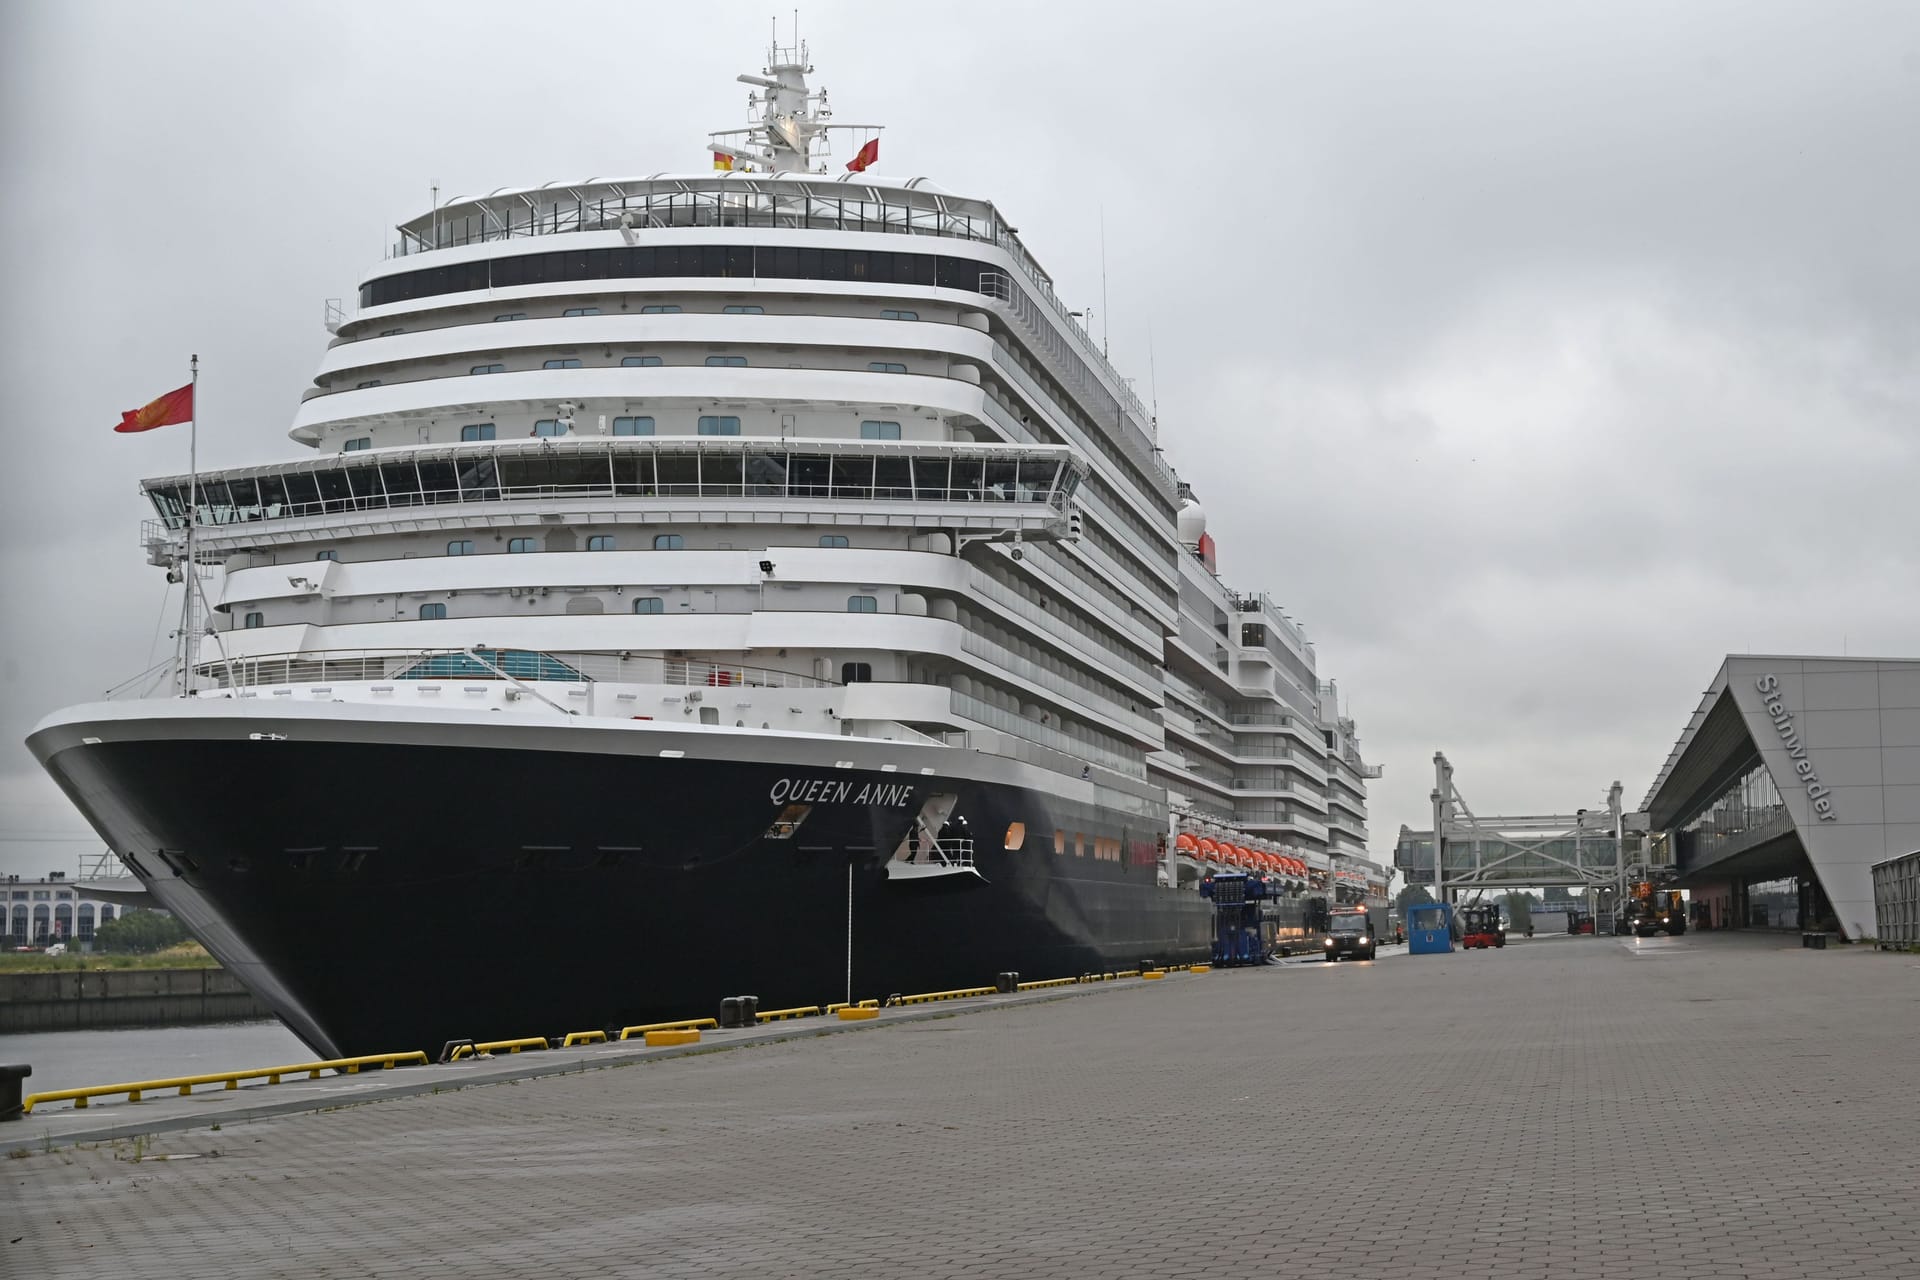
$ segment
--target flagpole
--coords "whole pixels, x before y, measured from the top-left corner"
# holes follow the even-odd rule
[[[191,357],[190,474],[185,574],[184,578],[187,597],[185,605],[186,626],[183,641],[184,670],[183,687],[185,696],[191,697],[194,692],[195,631],[194,616],[194,597],[198,586],[195,556],[195,537],[197,521],[197,476],[198,358],[197,353]]]

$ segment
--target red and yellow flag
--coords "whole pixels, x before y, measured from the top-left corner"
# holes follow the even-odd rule
[[[877,162],[879,151],[879,140],[877,137],[867,141],[859,150],[855,156],[846,166],[848,171],[857,173],[862,172]]]
[[[189,383],[158,398],[137,410],[123,412],[122,421],[113,429],[120,433],[142,432],[163,426],[190,421],[193,417],[193,385]]]
[[[714,170],[732,170],[734,166],[734,156],[730,153],[716,151],[712,153],[713,165]]]

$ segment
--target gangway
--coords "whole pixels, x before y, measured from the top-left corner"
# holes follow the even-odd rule
[[[1624,881],[1626,853],[1636,851],[1645,830],[1644,815],[1622,812],[1622,785],[1616,780],[1607,790],[1604,806],[1577,809],[1572,813],[1477,815],[1454,782],[1454,770],[1444,753],[1435,752],[1435,785],[1431,793],[1434,829],[1422,832],[1402,828],[1394,859],[1409,885],[1430,885],[1441,901],[1456,902],[1461,894],[1538,887],[1574,887],[1587,891],[1587,907],[1601,932],[1611,931],[1614,901]]]

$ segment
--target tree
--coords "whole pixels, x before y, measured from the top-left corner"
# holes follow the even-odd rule
[[[1531,914],[1534,900],[1528,893],[1512,892],[1506,895],[1504,901],[1508,916],[1514,928],[1524,930],[1531,926]]]
[[[1408,907],[1436,901],[1425,885],[1409,884],[1402,887],[1395,899],[1396,905],[1404,917]]]
[[[95,931],[95,945],[97,950],[126,954],[144,954],[158,951],[188,940],[189,935],[184,925],[171,914],[152,910],[132,910],[115,920],[103,923]]]

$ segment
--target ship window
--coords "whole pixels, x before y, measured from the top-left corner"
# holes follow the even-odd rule
[[[1007,829],[1004,846],[1007,851],[1020,851],[1023,847],[1026,834],[1024,823],[1020,822],[1012,822]]]
[[[255,611],[245,614],[243,625],[244,629],[256,629],[264,626],[264,617],[262,612]]]
[[[618,436],[651,436],[655,434],[655,422],[651,416],[640,416],[638,417],[616,417],[613,421],[613,435]]]
[[[915,321],[919,319],[917,312],[912,310],[888,309],[883,309],[880,314],[882,319],[910,321]]]
[[[842,664],[841,671],[841,684],[848,684],[864,682],[871,682],[872,678],[871,664],[866,662],[847,662]]]
[[[870,595],[853,595],[847,598],[847,611],[851,613],[877,613],[877,598]]]
[[[650,304],[642,307],[640,313],[644,315],[651,314],[681,314],[682,308],[676,304]]]
[[[350,452],[366,450],[371,447],[371,437],[357,437],[345,441],[342,448],[342,452]]]
[[[587,551],[611,551],[616,549],[616,541],[614,535],[590,535],[587,541]]]
[[[527,318],[527,312],[515,312],[496,315],[493,319],[494,322],[507,322],[521,320]]]
[[[849,546],[849,538],[844,535],[821,535],[818,540],[818,546],[832,548],[844,548]]]
[[[314,559],[317,561],[338,561],[340,557],[337,550],[323,550],[315,554]]]
[[[655,355],[624,356],[621,362],[622,367],[661,367],[663,363],[662,357]]]
[[[868,371],[882,373],[903,374],[907,373],[907,366],[903,363],[893,362],[875,361],[868,364]]]
[[[581,307],[565,309],[562,314],[563,318],[573,317],[597,316],[602,314],[600,309],[596,307]]]
[[[901,427],[898,421],[862,421],[861,426],[861,439],[899,440],[901,436]]]
[[[447,542],[446,555],[453,556],[470,555],[475,554],[475,542],[470,539],[458,539]]]
[[[469,372],[474,375],[495,374],[504,372],[506,367],[502,362],[472,366]]]
[[[1068,849],[1068,840],[1066,831],[1062,829],[1055,829],[1053,850],[1055,854],[1065,854]]]
[[[784,806],[765,834],[766,838],[784,840],[792,837],[811,811],[811,804],[790,804]]]
[[[582,361],[577,358],[559,358],[547,360],[543,363],[543,369],[574,369],[582,367]]]
[[[565,425],[556,420],[537,420],[534,425],[534,429],[530,434],[537,437],[555,437],[567,434]]]
[[[380,337],[395,336],[405,332],[404,328],[394,328],[382,331],[377,335]]]
[[[723,306],[723,314],[754,315],[764,314],[764,307],[756,305],[741,305],[736,304]]]
[[[663,533],[654,535],[653,542],[653,548],[657,550],[675,550],[684,548],[684,536],[676,533]]]
[[[698,418],[698,434],[705,436],[738,436],[740,432],[740,419],[736,416],[721,416],[703,415]]]
[[[508,552],[516,554],[538,552],[537,540],[531,537],[517,537],[509,540],[508,545]]]
[[[734,355],[713,355],[706,357],[704,362],[707,367],[745,367],[748,362],[746,357]]]
[[[496,438],[496,425],[491,423],[471,424],[462,427],[460,438],[463,442],[488,441]]]
[[[445,603],[426,603],[419,607],[418,615],[421,620],[443,620],[447,616]]]
[[[377,387],[383,384],[380,379],[372,379],[370,380],[362,381],[356,384],[356,389],[365,389]]]
[[[655,596],[634,598],[632,612],[636,614],[649,615],[658,615],[664,612],[663,602],[662,598]]]

